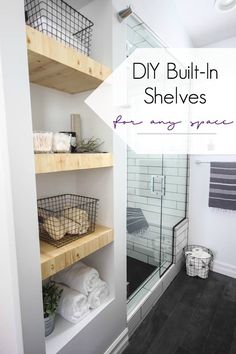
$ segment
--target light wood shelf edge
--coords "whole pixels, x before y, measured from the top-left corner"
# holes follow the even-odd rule
[[[111,153],[99,153],[91,154],[57,153],[53,154],[47,153],[49,154],[35,154],[35,173],[37,174],[57,172],[78,170],[89,169],[104,168],[113,166],[113,157]]]
[[[67,267],[81,260],[89,255],[111,243],[114,239],[113,234],[113,230],[105,226],[100,225],[96,225],[96,230],[92,233],[81,238],[71,243],[60,248],[56,248],[50,245],[43,241],[40,241],[41,263],[41,271],[43,280],[53,275]]]
[[[29,26],[26,26],[27,46],[28,51],[29,73],[31,82],[44,86],[49,87],[70,93],[78,93],[93,89],[99,86],[111,73],[111,69],[104,65],[83,54],[78,52],[74,49],[66,46],[58,41]]]

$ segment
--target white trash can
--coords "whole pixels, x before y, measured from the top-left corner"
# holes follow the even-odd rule
[[[184,248],[184,253],[186,261],[186,271],[188,276],[192,276],[193,277],[197,276],[201,278],[206,279],[208,276],[211,264],[213,260],[213,254],[211,250],[205,247],[196,245],[189,245]]]

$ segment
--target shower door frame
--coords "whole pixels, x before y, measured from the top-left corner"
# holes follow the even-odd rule
[[[171,260],[168,265],[163,271],[162,262],[162,255],[163,251],[162,247],[163,235],[163,202],[165,199],[165,194],[162,194],[160,198],[158,198],[160,201],[160,213],[159,220],[160,234],[156,236],[160,237],[159,244],[160,245],[159,254],[160,263],[157,267],[143,282],[129,297],[126,302],[128,302],[133,299],[138,292],[156,275],[158,274],[160,279],[161,279],[163,275],[167,272],[174,263],[175,249],[175,231],[178,226],[187,218],[187,207],[188,201],[187,197],[188,187],[188,180],[189,162],[189,158],[188,154],[185,155],[186,159],[186,176],[183,176],[186,182],[185,185],[185,205],[184,214],[182,218],[175,224],[171,227],[172,231],[172,235],[171,238],[172,242],[171,249],[172,249]],[[162,153],[161,158],[161,171],[160,176],[165,176],[164,171],[164,160],[166,155]],[[140,153],[140,158],[142,155]],[[128,161],[128,156],[127,159]]]
[[[160,209],[160,221],[159,225],[160,229],[160,247],[159,254],[160,264],[143,282],[129,297],[126,302],[128,302],[144,287],[151,278],[158,274],[160,278],[167,272],[174,262],[175,233],[175,229],[186,219],[187,215],[187,202],[188,204],[187,195],[188,185],[187,181],[188,177],[189,162],[189,158],[186,153],[186,161],[187,159],[186,168],[186,189],[185,193],[186,197],[185,200],[185,204],[184,217],[179,221],[172,227],[172,254],[171,261],[167,268],[166,267],[162,273],[162,249],[163,227],[163,198],[166,196],[161,195],[160,202],[161,200]],[[133,13],[130,15],[136,22],[140,22],[137,26],[141,25],[155,38],[156,42],[160,44],[159,48],[163,48],[167,49],[168,47],[152,30],[148,25],[144,23],[140,17],[137,14]],[[161,157],[162,164],[161,165],[161,176],[164,176],[164,154],[162,154]],[[127,57],[132,53],[128,53],[127,49]],[[127,23],[127,27],[131,28]],[[128,162],[128,156],[127,159]]]

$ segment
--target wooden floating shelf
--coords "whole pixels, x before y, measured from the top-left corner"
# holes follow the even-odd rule
[[[26,26],[29,71],[30,81],[37,84],[69,93],[78,93],[94,89],[98,87],[111,73],[111,69],[97,62],[91,58],[84,55],[71,48],[64,45],[58,41],[29,26]]]
[[[55,172],[69,171],[87,169],[91,169],[111,167],[113,166],[113,159],[112,154],[108,153],[83,154],[68,153],[51,153],[46,154],[35,154],[35,170],[36,174],[48,173]]]
[[[81,260],[89,255],[111,243],[113,240],[113,233],[112,229],[101,225],[96,225],[96,230],[94,232],[60,248],[56,248],[43,241],[40,241],[41,261],[41,265],[42,279],[45,279],[53,275],[67,267]]]

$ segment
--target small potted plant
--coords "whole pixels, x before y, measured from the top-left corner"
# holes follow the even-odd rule
[[[45,332],[45,336],[47,336],[53,332],[55,325],[55,316],[56,310],[58,306],[61,295],[61,294],[63,290],[58,288],[58,287],[54,281],[50,281],[45,285],[43,285],[43,296],[44,316]]]
[[[75,150],[76,153],[97,153],[102,152],[98,149],[103,145],[104,141],[103,143],[99,138],[97,138],[91,137],[93,138],[85,139],[81,139],[81,140],[77,142],[77,146]]]

